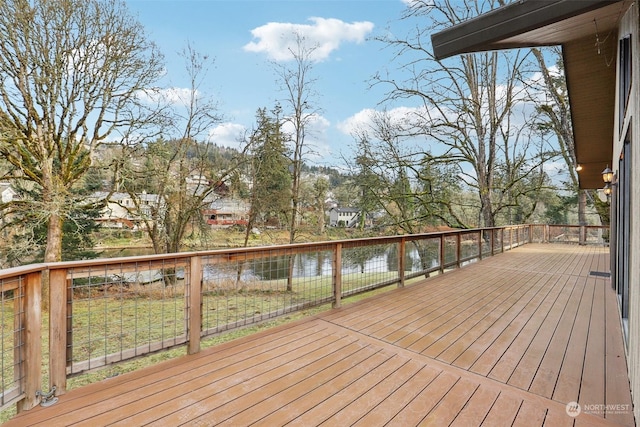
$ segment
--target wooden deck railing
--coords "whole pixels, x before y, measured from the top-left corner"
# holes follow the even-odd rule
[[[559,241],[602,244],[606,227],[521,225],[493,228],[286,245],[30,265],[0,271],[2,335],[0,345],[1,390],[0,399],[1,409],[16,403],[19,411],[33,408],[50,389],[57,395],[65,393],[67,378],[97,368],[185,344],[189,354],[198,352],[203,337],[286,314],[297,310],[330,302],[337,308],[344,297],[389,285],[403,286],[410,280],[444,272],[529,242]],[[43,311],[42,290],[48,284],[48,308]],[[40,368],[47,353],[48,376]]]

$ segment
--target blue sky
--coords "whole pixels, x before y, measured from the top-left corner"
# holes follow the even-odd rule
[[[401,0],[292,0],[286,1],[242,0],[126,0],[129,9],[145,27],[148,37],[156,43],[165,56],[167,67],[166,86],[179,90],[188,87],[184,74],[184,61],[178,54],[188,43],[199,52],[215,58],[215,63],[208,75],[206,92],[215,96],[225,120],[209,133],[218,145],[237,146],[236,138],[241,131],[254,126],[256,109],[263,107],[270,109],[285,95],[279,91],[271,61],[279,61],[286,48],[282,40],[295,31],[301,33],[324,54],[313,66],[313,77],[317,79],[315,90],[320,94],[316,99],[323,116],[317,120],[312,143],[316,155],[309,161],[324,165],[340,165],[342,156],[349,156],[353,139],[349,133],[349,126],[368,109],[376,109],[384,94],[382,88],[369,89],[368,79],[391,61],[391,51],[372,38],[390,29],[399,37],[407,34],[409,24],[399,19],[407,4]]]

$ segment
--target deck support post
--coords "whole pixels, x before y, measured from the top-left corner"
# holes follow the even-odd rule
[[[341,308],[342,284],[342,244],[338,242],[335,246],[334,251],[332,266],[333,266],[332,283],[333,293],[334,296],[333,301],[333,308]]]
[[[68,293],[73,291],[72,286],[67,289],[67,269],[56,269],[49,272],[49,320],[50,324],[49,333],[49,367],[50,371],[49,388],[56,387],[55,396],[61,395],[66,392],[66,384],[67,378],[66,369],[67,365],[70,361],[67,353],[70,340],[69,334],[71,329],[69,324],[70,318],[68,311],[69,300]]]
[[[490,232],[491,234],[490,240],[491,248],[491,252],[490,250],[491,256],[494,256],[495,237],[495,231],[493,228]]]
[[[579,230],[579,245],[586,245],[586,241],[587,233],[585,225],[581,224]]]
[[[202,302],[201,298],[202,292],[202,266],[201,257],[197,256],[190,257],[189,267],[188,300],[188,328],[187,337],[188,341],[187,348],[188,354],[194,354],[200,352],[200,337],[202,326]]]
[[[445,257],[445,241],[444,236],[442,233],[439,237],[439,246],[440,251],[439,256],[439,270],[440,274],[444,273]]]
[[[25,275],[24,294],[22,301],[23,319],[22,342],[24,346],[23,374],[20,380],[23,381],[23,389],[25,393],[25,398],[17,402],[17,411],[20,412],[31,409],[39,403],[38,391],[41,390],[42,382],[42,370],[41,366],[42,354],[42,345],[41,328],[42,320],[41,316],[42,310],[42,272],[36,272]]]
[[[398,286],[399,288],[404,287],[405,283],[405,270],[406,264],[405,260],[406,248],[406,238],[402,237],[399,243],[398,252],[398,272],[399,278]]]

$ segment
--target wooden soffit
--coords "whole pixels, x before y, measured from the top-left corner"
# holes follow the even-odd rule
[[[581,188],[602,188],[601,171],[611,162],[614,131],[617,35],[620,19],[631,4],[632,0],[558,0],[554,1],[536,0],[525,0],[515,2],[432,35],[432,42],[435,58],[442,59],[459,54],[502,49],[561,45],[567,79],[577,161],[583,168],[579,175]]]

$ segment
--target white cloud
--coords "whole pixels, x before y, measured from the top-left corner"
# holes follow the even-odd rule
[[[331,141],[328,135],[331,128],[331,122],[321,115],[314,115],[309,117],[306,130],[305,139],[305,149],[304,158],[312,163],[323,164],[328,160],[335,161],[335,147],[332,147]],[[240,150],[245,147],[243,147],[246,134],[249,130],[246,126],[238,123],[227,122],[219,125],[209,131],[208,136],[208,141],[219,146],[233,148]],[[284,122],[282,130],[287,133],[293,133],[292,125],[288,122]]]
[[[149,103],[154,104],[158,103],[163,104],[170,104],[180,106],[187,106],[191,101],[192,93],[192,89],[186,88],[172,87],[174,88],[157,89],[138,91],[138,98],[143,101]],[[194,94],[196,98],[200,95],[197,89]]]
[[[219,125],[209,131],[209,141],[219,146],[240,149],[242,145],[243,138],[246,132],[246,128],[240,124],[227,122]]]
[[[337,128],[343,133],[347,135],[353,135],[357,133],[371,128],[374,123],[374,117],[383,112],[373,109],[363,109],[345,120],[337,124]],[[397,123],[407,126],[414,124],[418,121],[418,117],[423,116],[425,111],[423,107],[418,108],[402,106],[386,111],[391,121]]]
[[[322,115],[314,114],[307,118],[307,122],[305,132],[305,151],[304,155],[305,159],[315,162],[322,162],[324,159],[329,158],[334,154],[329,141],[328,132],[331,127],[331,122]],[[282,131],[292,136],[296,132],[291,122],[287,121],[282,125]]]
[[[366,21],[347,23],[338,19],[313,17],[308,20],[313,24],[299,24],[271,22],[250,31],[256,40],[245,45],[244,50],[252,52],[264,52],[274,61],[285,61],[293,59],[290,50],[295,48],[297,35],[303,37],[308,49],[314,49],[311,59],[319,62],[327,59],[334,50],[338,49],[342,42],[363,43],[366,37],[373,29],[374,24]]]
[[[317,114],[313,114],[305,117],[306,126],[306,130],[308,134],[321,134],[325,132],[330,126],[330,121],[323,116]],[[284,132],[291,134],[295,133],[295,130],[291,121],[287,121],[283,124],[282,128]]]
[[[423,0],[401,0],[408,8],[429,7],[435,7],[435,1],[433,0],[429,1]]]
[[[345,120],[338,123],[337,126],[338,130],[347,135],[353,135],[359,131],[370,127],[372,123],[372,117],[376,114],[376,110],[372,109],[363,109]]]

